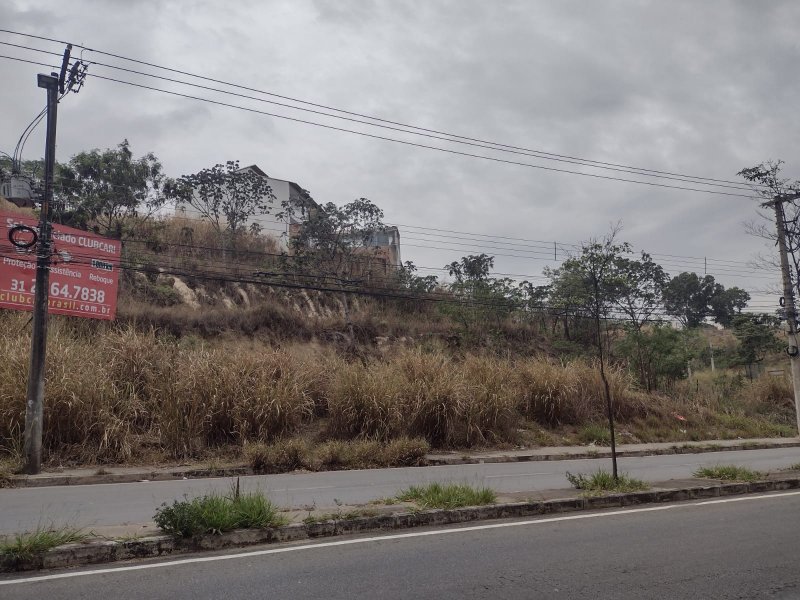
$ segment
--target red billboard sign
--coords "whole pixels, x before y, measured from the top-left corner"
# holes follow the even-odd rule
[[[85,231],[54,224],[51,262],[49,280],[49,292],[48,313],[109,320],[114,318],[116,310],[121,242],[90,234]],[[23,310],[32,310],[34,301],[36,262],[36,247],[22,248],[29,241],[23,237],[14,245],[9,238],[9,232],[15,225],[23,225],[38,230],[38,221],[33,218],[0,212],[0,308]]]

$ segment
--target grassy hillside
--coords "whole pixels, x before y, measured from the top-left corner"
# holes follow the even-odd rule
[[[359,454],[367,465],[381,448],[391,448],[389,456],[407,457],[409,448],[476,448],[607,442],[603,390],[591,348],[577,330],[567,339],[546,316],[481,313],[475,320],[428,301],[351,295],[346,311],[341,294],[282,286],[303,281],[281,272],[276,240],[250,235],[233,249],[221,243],[205,225],[169,218],[137,227],[126,240],[118,318],[112,323],[54,317],[50,323],[45,410],[45,455],[50,465],[240,458],[300,452],[296,448],[316,448],[320,463],[339,464],[342,453]],[[643,390],[623,358],[613,352],[625,334],[612,338],[610,374],[620,443],[795,435],[792,396],[787,378],[764,376],[751,382],[736,369],[702,370],[707,360],[698,354],[692,379],[674,378],[650,393]],[[0,310],[0,460],[14,462],[20,454],[30,339],[29,314]],[[730,362],[737,343],[728,331],[704,328],[700,348],[713,342],[718,367]],[[407,464],[407,458],[389,458],[374,464]],[[274,273],[264,281],[251,277],[258,270]],[[367,444],[357,451],[347,445],[352,442]],[[305,463],[285,459],[286,468]]]
[[[390,345],[367,357],[351,358],[320,342],[273,344],[233,334],[207,341],[192,336],[179,338],[129,324],[106,327],[54,319],[49,342],[44,446],[50,464],[162,460],[240,455],[245,445],[299,436],[313,444],[330,440],[423,438],[435,448],[462,448],[606,441],[602,388],[595,366],[581,358],[562,363],[547,357],[500,357],[487,353],[469,352],[456,355],[444,348]],[[639,392],[624,367],[613,367],[611,377],[621,442],[702,439],[706,438],[793,435],[791,390],[785,379],[763,378],[752,383],[738,375],[704,375],[678,385],[669,395]],[[25,314],[2,313],[0,325],[6,333],[0,340],[0,435],[9,454],[18,451],[23,422],[29,343]]]

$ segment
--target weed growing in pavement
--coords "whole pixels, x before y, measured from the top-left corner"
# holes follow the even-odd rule
[[[421,508],[453,508],[491,504],[496,502],[496,494],[494,490],[486,487],[477,488],[464,484],[449,484],[431,483],[423,486],[412,486],[398,494],[397,500],[406,502],[411,501],[416,502]]]
[[[795,464],[785,467],[780,470],[784,471],[800,471],[800,463],[795,463]]]
[[[751,482],[764,478],[766,474],[761,472],[738,466],[732,465],[718,465],[711,467],[705,467],[699,468],[693,473],[695,477],[731,481]]]
[[[157,509],[154,520],[159,529],[177,537],[190,537],[207,533],[219,534],[226,531],[243,528],[263,528],[279,526],[288,523],[287,519],[278,513],[277,508],[262,494],[257,492],[226,495],[212,494],[192,499],[176,500],[170,505],[164,503]]]
[[[18,561],[32,558],[58,546],[66,544],[84,541],[90,535],[82,529],[69,527],[56,528],[52,526],[48,527],[38,527],[32,532],[17,534],[11,540],[0,543],[0,556]]]
[[[631,477],[626,474],[622,474],[615,480],[612,474],[601,469],[591,475],[566,473],[566,477],[571,485],[587,494],[600,494],[608,492],[619,493],[649,490],[649,486],[644,481]]]

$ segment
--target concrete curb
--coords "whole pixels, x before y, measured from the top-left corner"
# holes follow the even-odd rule
[[[454,465],[549,461],[612,458],[611,450],[588,450],[584,452],[553,454],[524,453],[504,455],[464,456],[429,455],[427,459],[427,465]],[[682,454],[694,454],[716,452],[770,449],[800,447],[800,440],[777,443],[755,442],[743,442],[742,444],[725,446],[719,445],[693,446],[682,446],[674,445],[667,448],[658,448],[646,450],[617,450],[617,456],[622,458]]]
[[[14,488],[122,483],[130,483],[142,481],[160,481],[257,475],[264,475],[245,465],[235,465],[217,469],[203,468],[183,468],[75,475],[48,474],[35,476],[13,475],[0,480],[0,487],[10,487]],[[588,450],[583,452],[542,454],[521,452],[516,454],[476,455],[449,455],[429,454],[422,466],[481,464],[612,458],[610,450]],[[693,446],[684,446],[674,445],[667,448],[656,448],[648,450],[618,450],[617,457],[635,457],[732,451],[770,449],[800,447],[800,440],[788,440],[774,443],[764,442],[743,441],[739,444],[726,446],[712,444]]]
[[[0,572],[9,572],[74,567],[133,559],[150,558],[183,553],[241,547],[257,544],[276,543],[360,533],[455,524],[473,521],[536,516],[540,515],[671,502],[795,489],[800,488],[800,475],[746,483],[726,483],[597,496],[508,503],[453,509],[439,509],[308,523],[297,523],[270,529],[236,530],[218,535],[205,535],[189,540],[178,540],[169,536],[156,536],[124,541],[97,541],[60,546],[40,555],[25,559],[12,559],[7,557],[0,559]]]
[[[119,473],[103,473],[87,475],[65,475],[51,474],[35,476],[13,475],[5,479],[6,487],[16,488],[101,484],[120,483],[131,483],[143,481],[164,481],[218,477],[229,477],[259,474],[254,472],[252,468],[245,466],[232,466],[220,469],[193,468],[185,469],[140,471]]]

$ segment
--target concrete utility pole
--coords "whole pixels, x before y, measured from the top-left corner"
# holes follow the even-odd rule
[[[793,386],[798,430],[800,436],[800,347],[797,336],[797,315],[793,285],[788,256],[785,226],[785,214],[783,203],[789,201],[800,198],[800,193],[796,194],[775,196],[774,200],[766,204],[773,205],[776,216],[777,235],[780,257],[784,291],[784,302],[786,318],[788,329],[789,345],[787,349],[790,359]]]
[[[50,207],[52,202],[55,156],[57,113],[59,86],[59,75],[54,73],[50,75],[38,74],[38,86],[47,90],[47,114],[44,193],[41,204],[38,238],[30,365],[27,391],[24,439],[24,458],[23,473],[36,474],[41,471],[41,459],[45,363],[48,314],[49,280],[51,241]]]

